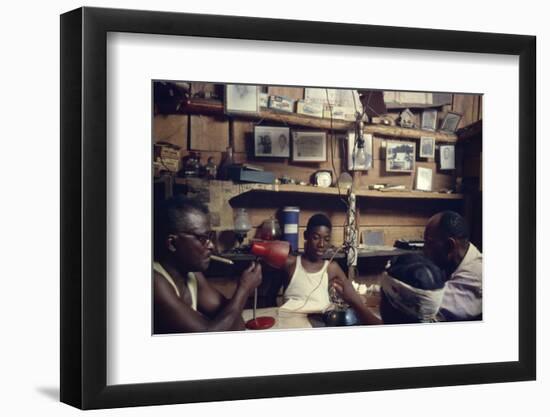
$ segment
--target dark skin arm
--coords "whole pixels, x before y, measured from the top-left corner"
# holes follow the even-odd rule
[[[327,269],[328,277],[330,283],[334,278],[338,277],[342,279],[346,279],[347,281],[347,277],[343,270],[342,270],[337,262],[332,261],[329,265]]]
[[[284,281],[284,288],[286,289],[290,283],[290,281],[294,273],[296,267],[297,257],[292,255],[288,255],[284,269],[284,270],[286,274]]]
[[[208,283],[208,281],[201,272],[194,273],[197,280],[198,286],[198,292],[197,307],[200,312],[213,320],[229,302],[229,300],[222,294]],[[241,315],[239,316],[234,324],[233,328],[239,330],[244,329],[244,322]]]
[[[261,283],[261,265],[253,263],[248,269],[243,272],[239,285],[232,299],[224,303],[221,295],[206,283],[207,287],[203,286],[206,281],[205,276],[197,277],[199,297],[197,301],[198,307],[202,302],[206,314],[210,313],[214,316],[210,318],[194,310],[180,299],[167,281],[159,275],[154,276],[154,301],[155,333],[194,332],[224,331],[242,329],[242,320],[241,315],[246,301],[252,290]],[[208,294],[201,297],[199,292],[205,287]]]
[[[363,300],[354,288],[351,282],[336,262],[332,262],[328,269],[330,285],[333,286],[342,299],[354,309],[361,323],[365,325],[370,325],[383,324],[383,322],[369,310]]]

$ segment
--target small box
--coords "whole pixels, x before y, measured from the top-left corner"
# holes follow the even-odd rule
[[[154,158],[155,165],[160,171],[164,171],[177,172],[181,169],[181,165],[182,151],[180,147],[169,143],[164,143],[160,142],[154,144]]]
[[[319,103],[315,103],[310,101],[304,100],[298,100],[296,104],[296,113],[301,114],[307,115],[309,116],[323,118],[323,105]]]
[[[176,159],[166,158],[157,157],[155,163],[158,167],[160,171],[169,171],[175,173],[179,172],[181,168],[181,161],[180,159]]]
[[[292,99],[281,96],[270,96],[269,99],[269,108],[287,112],[293,112],[294,106],[294,100]]]
[[[155,157],[159,157],[165,159],[178,159],[178,160],[182,158],[181,149],[179,146],[173,144],[167,143],[159,142],[154,144],[154,153]]]
[[[352,121],[356,121],[355,109],[347,107],[339,106],[324,106],[323,117],[326,118],[330,118],[339,120]]]
[[[275,177],[274,173],[266,171],[261,171],[249,170],[244,168],[240,165],[233,165],[228,168],[228,172],[229,178],[235,181],[247,182],[258,183],[271,184],[275,183]]]

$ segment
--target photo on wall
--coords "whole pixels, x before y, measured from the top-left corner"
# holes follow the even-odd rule
[[[421,167],[417,167],[416,186],[416,190],[423,191],[432,191],[432,176],[433,172],[431,168]]]
[[[455,170],[455,145],[441,145],[440,148],[440,170]]]
[[[441,130],[446,132],[453,133],[457,130],[459,123],[462,117],[462,115],[458,113],[454,112],[447,112],[442,122],[441,129]]]
[[[254,126],[254,157],[267,157],[288,158],[290,155],[290,129],[285,127],[261,126]]]
[[[386,144],[386,170],[389,172],[413,172],[415,165],[415,155],[416,144],[413,142],[396,142],[388,141]]]
[[[152,336],[188,333],[267,331],[330,327],[420,323],[435,327],[439,321],[469,321],[482,319],[482,204],[471,204],[472,210],[464,211],[464,198],[480,203],[481,199],[475,172],[469,180],[475,193],[456,193],[456,176],[446,170],[481,163],[481,135],[468,139],[473,148],[457,156],[454,148],[459,136],[431,128],[438,112],[452,108],[452,102],[464,103],[459,93],[448,93],[443,105],[437,99],[439,92],[414,92],[387,90],[261,85],[165,80],[153,83],[152,130],[153,199]],[[470,259],[475,272],[465,293],[449,293],[445,260],[458,254],[437,250],[439,225],[453,223],[468,231],[470,239],[461,241],[460,253]],[[265,107],[258,113],[258,96],[268,94],[293,99],[297,105],[287,111]],[[409,127],[395,126],[405,104],[414,117]],[[335,118],[335,108],[354,117]],[[177,88],[182,101],[178,103],[171,92]],[[314,114],[304,113],[304,106],[316,107]],[[481,108],[482,94],[476,96],[476,108]],[[464,274],[457,265],[452,274]],[[434,278],[418,282],[418,276]],[[444,127],[455,128],[450,119]]]
[[[434,158],[435,156],[435,138],[422,136],[420,140],[420,149],[419,156],[422,158]]]
[[[236,84],[227,84],[225,90],[225,109],[227,113],[257,113],[259,110],[259,92],[258,87],[254,85]]]
[[[324,162],[327,158],[327,137],[326,132],[295,131],[293,132],[293,148],[292,157],[293,161],[310,162]]]
[[[422,112],[422,117],[421,128],[427,130],[436,130],[437,122],[437,110],[435,109],[427,109]]]

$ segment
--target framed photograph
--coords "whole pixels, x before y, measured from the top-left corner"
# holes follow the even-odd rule
[[[421,167],[417,167],[416,186],[416,190],[423,191],[432,191],[432,176],[433,172],[431,168]]]
[[[362,143],[356,140],[356,135],[354,131],[349,131],[347,137],[348,170],[352,171],[355,170],[367,170],[371,168],[373,163],[372,146],[373,138],[372,134],[364,134]]]
[[[455,170],[455,145],[440,145],[440,170]]]
[[[214,401],[534,380],[536,376],[536,220],[535,38],[530,36],[259,18],[93,8],[81,8],[61,15],[61,220],[60,397],[63,402],[82,409],[91,409]],[[300,202],[299,214],[329,213],[341,196],[332,188],[279,184],[234,184],[227,180],[175,176],[170,171],[152,181],[152,139],[188,145],[190,136],[208,131],[212,138],[202,151],[202,161],[196,155],[183,161],[186,171],[199,175],[208,155],[210,167],[220,164],[219,156],[233,145],[235,162],[247,155],[243,140],[253,133],[252,113],[232,124],[225,120],[227,103],[221,100],[188,101],[185,95],[170,98],[178,114],[155,114],[152,90],[154,80],[270,83],[274,85],[391,90],[401,83],[404,56],[412,72],[407,90],[469,91],[492,98],[483,109],[483,170],[483,206],[478,223],[483,225],[483,244],[490,254],[507,253],[507,265],[496,255],[483,258],[483,270],[490,275],[483,283],[483,318],[450,326],[438,323],[298,329],[249,332],[218,331],[153,335],[153,283],[163,282],[164,294],[179,295],[193,313],[194,288],[209,280],[200,275],[178,277],[186,284],[174,287],[154,267],[154,219],[158,212],[156,192],[190,190],[213,212],[208,224],[202,205],[195,205],[198,223],[185,219],[158,243],[203,269],[212,257],[187,255],[182,242],[214,255],[211,231],[236,233],[234,212],[241,203],[295,206],[296,189],[309,196],[307,208]],[[346,147],[328,153],[325,132],[346,133],[351,122],[308,117],[320,125],[300,126],[293,154],[299,160],[326,161],[317,169],[331,169],[332,155],[345,158]],[[463,194],[387,193],[358,189],[358,205],[384,201],[381,207],[403,211],[404,199],[423,215],[432,204],[461,210]],[[421,131],[395,128],[392,135],[417,135],[389,141],[387,166],[374,163],[382,183],[387,171],[414,172],[415,143]],[[303,237],[304,217],[289,216],[280,229]],[[337,361],[327,360],[327,351],[347,352],[349,346],[369,346],[368,355],[340,355]],[[293,62],[290,66],[262,65],[262,81],[251,62]],[[344,71],[310,69],[350,60]],[[228,108],[253,110],[252,92],[244,104],[230,103]],[[272,214],[239,222],[242,232]],[[504,157],[508,174],[506,182],[496,181]],[[221,55],[240,56],[232,65],[219,65]],[[502,240],[502,218],[500,212],[514,234]],[[292,347],[292,362],[281,356],[281,346]],[[297,114],[284,114],[286,123],[294,130]],[[307,171],[307,164],[294,164],[291,175]],[[449,178],[433,170],[434,185]],[[412,180],[412,175],[391,175],[391,181]],[[262,166],[245,173],[262,177]],[[512,89],[519,101],[512,107],[509,100]],[[424,228],[409,228],[419,237]],[[403,351],[403,340],[415,340]],[[244,198],[219,198],[224,193]],[[394,126],[370,126],[385,131]],[[179,216],[157,216],[174,221]]]
[[[420,151],[419,156],[422,158],[434,158],[435,156],[435,138],[433,137],[426,137],[422,136],[420,142]]]
[[[441,130],[447,132],[454,133],[457,129],[462,116],[461,114],[453,112],[448,112],[445,116],[442,122],[441,126]]]
[[[259,157],[273,157],[284,158],[290,156],[290,129],[285,127],[255,126],[254,129],[254,156]]]
[[[257,113],[259,110],[259,91],[258,86],[242,84],[227,84],[225,90],[225,109],[227,113]]]
[[[326,132],[292,131],[293,139],[292,161],[309,162],[323,162],[327,160],[327,139]]]
[[[427,130],[436,130],[437,124],[437,110],[435,109],[427,109],[423,110],[422,115],[421,128]]]
[[[391,172],[414,172],[416,150],[416,144],[413,142],[400,142],[386,141],[386,171]]]

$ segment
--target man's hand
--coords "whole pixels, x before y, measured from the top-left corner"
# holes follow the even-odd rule
[[[356,303],[362,303],[361,298],[354,288],[350,280],[339,276],[335,276],[330,283],[342,299],[349,304],[352,305]]]
[[[256,288],[261,284],[262,280],[262,269],[260,263],[252,262],[250,266],[242,273],[240,280],[240,286],[248,292],[250,292]]]

